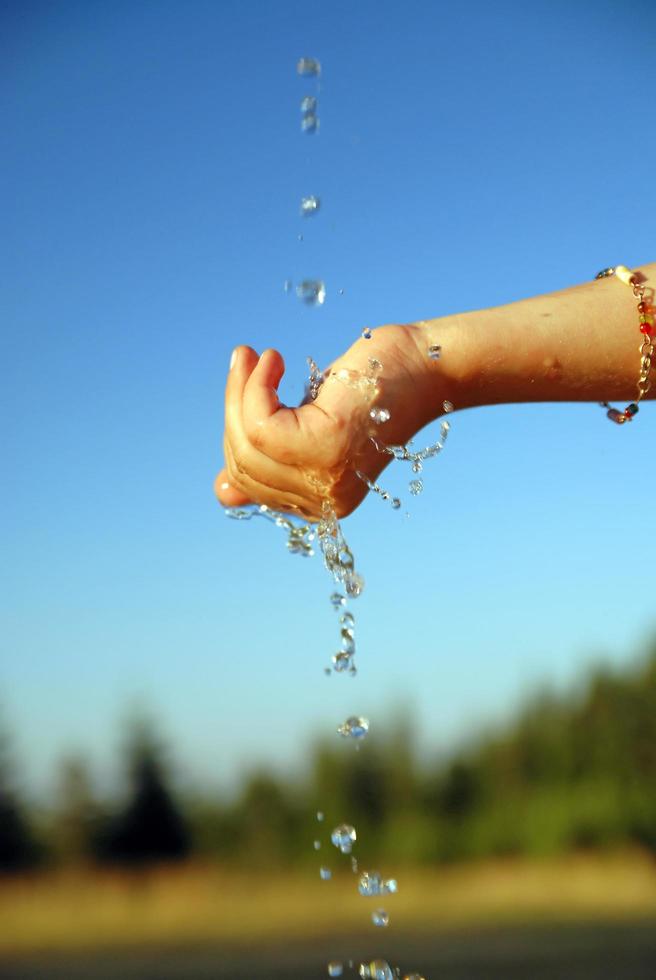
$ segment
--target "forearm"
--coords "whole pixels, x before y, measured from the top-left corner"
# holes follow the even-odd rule
[[[550,401],[604,401],[615,399],[625,402],[635,400],[640,364],[639,348],[644,337],[639,331],[637,301],[631,289],[613,277],[498,307],[418,323],[416,336],[424,346],[437,343],[442,347],[440,359],[428,363],[429,389],[432,384],[442,397],[445,386],[456,408],[503,403]],[[641,266],[639,271],[645,279],[646,299],[653,305],[656,264]],[[440,404],[431,405],[431,416],[439,414]]]

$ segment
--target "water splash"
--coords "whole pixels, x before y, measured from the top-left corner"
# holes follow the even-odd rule
[[[374,407],[369,411],[369,416],[375,424],[380,425],[390,420],[391,414],[388,409],[381,407]]]

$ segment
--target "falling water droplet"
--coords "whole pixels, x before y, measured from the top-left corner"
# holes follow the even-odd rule
[[[332,661],[336,672],[341,673],[345,672],[351,668],[353,653],[346,651],[339,651],[333,655]]]
[[[320,280],[303,280],[296,288],[296,294],[301,301],[308,305],[323,305],[326,293],[325,284]]]
[[[383,893],[383,880],[380,873],[364,871],[361,875],[358,884],[358,891],[364,897],[373,897],[378,896]]]
[[[415,496],[421,494],[423,490],[423,480],[417,479],[410,481],[409,486],[410,493]]]
[[[320,850],[322,845],[320,840],[316,839],[313,843],[314,850],[316,851]]]
[[[300,212],[303,217],[308,217],[317,213],[320,208],[320,200],[317,196],[311,195],[306,197],[301,197]]]
[[[358,871],[358,863],[357,859],[353,856],[351,858],[351,868],[353,873],[357,873]]]
[[[394,980],[394,974],[390,966],[386,961],[377,959],[367,963],[361,963],[359,967],[359,974],[362,980]]]
[[[412,472],[416,474],[418,474],[422,472],[423,468],[421,461],[417,460],[412,464]]]
[[[445,413],[449,413],[453,411],[454,411],[454,406],[452,402],[446,399],[443,403],[443,409]]]
[[[319,822],[323,822],[325,818],[325,814],[321,811],[317,811],[316,816],[316,820]]]
[[[386,879],[383,884],[382,891],[385,894],[396,894],[398,890],[398,884],[396,879]]]
[[[364,578],[359,573],[351,572],[344,577],[344,586],[348,595],[353,598],[358,597],[362,592],[364,588]]]
[[[341,824],[332,831],[331,838],[332,844],[345,854],[350,854],[357,837],[356,831],[354,827],[348,824]]]
[[[338,290],[339,296],[344,295],[345,291],[343,287],[340,287]]]
[[[387,927],[389,923],[389,916],[387,912],[383,909],[377,909],[372,912],[372,921],[375,926],[380,927]]]
[[[353,629],[355,624],[355,619],[353,615],[350,611],[346,611],[339,619],[340,624],[349,628]]]
[[[343,964],[338,961],[332,961],[328,963],[327,968],[328,975],[331,977],[340,977],[343,972]]]
[[[297,240],[300,242],[301,242],[305,239],[304,238],[303,234],[298,234],[297,236]]]
[[[322,866],[319,871],[320,878],[323,880],[330,880],[332,876],[331,870],[324,866]]]
[[[310,134],[316,132],[319,127],[319,118],[314,114],[307,114],[302,117],[301,124],[301,130],[306,133]]]
[[[293,284],[291,280],[288,279],[284,281],[283,287],[285,292],[287,293],[291,291]]]
[[[316,59],[308,57],[302,57],[297,63],[297,73],[302,76],[318,76],[321,71],[321,67],[320,62]]]
[[[435,360],[440,358],[441,354],[441,345],[431,345],[428,349],[428,354],[429,358]]]
[[[344,737],[352,738],[358,740],[366,736],[369,729],[369,722],[366,718],[358,716],[351,716],[337,728],[337,733]]]
[[[371,419],[378,425],[385,423],[390,419],[391,415],[388,409],[380,407],[375,407],[371,409],[369,414]]]
[[[330,676],[332,672],[331,668],[329,667],[325,667],[324,669],[324,673],[326,676]]]
[[[330,599],[331,603],[336,610],[338,610],[346,604],[346,598],[340,593],[335,592],[331,594]]]
[[[392,499],[391,504],[392,508],[396,510],[400,509],[401,505],[401,501],[400,499],[396,497]]]
[[[302,114],[312,114],[316,113],[317,103],[317,99],[313,96],[305,96],[302,100],[300,104],[300,110]]]

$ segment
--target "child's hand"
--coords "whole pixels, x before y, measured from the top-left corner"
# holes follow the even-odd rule
[[[284,371],[283,357],[275,350],[266,350],[260,357],[249,347],[237,347],[227,382],[224,443],[225,467],[215,480],[215,493],[224,506],[239,506],[252,501],[318,520],[323,500],[329,499],[339,517],[353,512],[368,491],[364,483],[354,474],[357,468],[373,480],[391,459],[376,450],[368,436],[372,434],[385,445],[403,443],[430,420],[436,382],[428,368],[425,338],[420,339],[420,327],[396,325],[376,328],[371,339],[359,339],[333,366],[317,397],[294,409],[281,405],[276,392]],[[371,357],[383,363],[375,398],[338,380],[338,371],[346,369],[366,377]],[[368,415],[373,406],[385,408],[390,412],[390,420],[377,426]]]

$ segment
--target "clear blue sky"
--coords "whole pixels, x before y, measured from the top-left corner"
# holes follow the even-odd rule
[[[233,345],[279,346],[288,360],[287,400],[301,394],[307,353],[324,363],[354,340],[362,326],[488,306],[581,282],[607,264],[653,261],[655,6],[594,0],[487,3],[397,2],[28,2],[0,4],[0,138],[2,145],[0,288],[3,561],[0,702],[31,792],[46,791],[61,753],[82,749],[103,779],[111,774],[125,711],[136,702],[148,705],[171,741],[182,778],[225,787],[256,759],[286,770],[303,764],[308,742],[354,711],[369,714],[373,731],[392,713],[414,711],[421,744],[433,753],[515,705],[522,693],[544,679],[565,685],[597,656],[627,660],[656,626],[651,568],[656,407],[647,406],[633,426],[613,427],[593,405],[496,408],[455,414],[446,453],[426,468],[426,488],[406,519],[373,498],[345,526],[368,586],[357,606],[360,677],[322,676],[336,639],[329,581],[320,564],[289,557],[275,528],[230,523],[213,500],[210,483],[220,463],[223,381]],[[300,134],[298,103],[311,86],[294,73],[301,54],[323,61],[319,134]],[[317,275],[328,283],[325,306],[308,311],[282,289],[283,280]],[[297,202],[305,192],[322,196],[323,213],[301,225]]]

